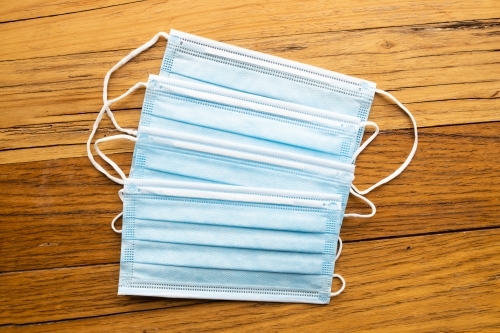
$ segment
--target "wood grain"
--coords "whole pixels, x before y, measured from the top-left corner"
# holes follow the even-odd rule
[[[117,296],[119,265],[111,265],[95,266],[15,273],[1,274],[0,278],[2,289],[0,300],[5,305],[1,309],[2,317],[0,324],[23,323],[31,323],[72,318],[90,317],[115,313],[182,306],[201,302],[196,300],[184,300],[157,298]]]
[[[11,23],[15,21],[20,21],[72,14],[79,12],[83,12],[96,10],[140,1],[142,0],[131,0],[127,1],[121,0],[92,0],[78,1],[72,0],[68,1],[64,1],[63,6],[60,0],[32,0],[28,2],[18,2],[8,1],[4,2],[0,8],[0,24],[5,23]]]
[[[124,314],[34,326],[4,327],[0,332],[49,332],[72,331],[93,332],[103,330],[117,332],[144,332],[167,331],[171,332],[214,331],[230,332],[234,331],[263,332],[284,330],[295,331],[361,332],[392,330],[396,332],[407,331],[429,332],[446,331],[491,331],[500,328],[499,304],[500,276],[500,260],[497,242],[500,237],[500,229],[359,242],[346,245],[335,270],[347,279],[347,290],[326,306],[246,302],[213,302],[187,306],[174,300],[160,300],[152,298],[131,298],[115,295],[117,265],[112,266],[15,273],[0,275],[0,285],[10,287],[1,293],[0,308],[4,324],[17,324],[83,317],[94,314]],[[144,309],[161,309],[155,311],[143,311]]]
[[[4,236],[0,241],[1,272],[82,265],[116,263],[119,259],[120,238],[110,230],[109,222],[121,209],[122,205],[117,195],[120,186],[113,183],[91,166],[89,160],[85,157],[36,162],[0,165],[0,186],[4,189],[0,195],[1,217],[0,231]],[[344,241],[359,241],[367,239],[484,228],[499,227],[498,216],[500,185],[500,157],[490,151],[500,151],[500,122],[492,123],[430,128],[420,130],[420,145],[416,156],[406,171],[393,181],[367,195],[378,207],[378,213],[371,219],[346,218],[341,233]],[[387,176],[403,162],[411,148],[413,133],[407,130],[382,132],[370,147],[358,158],[355,183],[362,189]],[[358,212],[368,212],[366,204],[351,197],[347,211]],[[111,155],[128,172],[131,160],[131,153]],[[131,150],[132,145],[129,141],[122,143]],[[113,148],[110,143],[105,149]]]

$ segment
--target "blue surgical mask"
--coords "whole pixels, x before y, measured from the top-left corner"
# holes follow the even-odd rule
[[[119,286],[118,295],[138,295],[206,299],[224,299],[254,301],[293,302],[328,304],[331,297],[341,292],[331,293],[331,284],[333,273],[341,211],[340,196],[337,195],[208,184],[127,179],[123,190],[124,212]]]
[[[96,141],[96,150],[101,157],[110,163],[121,176],[125,178],[123,171],[99,150],[98,146],[101,142],[127,138],[136,142],[130,175],[131,179],[148,179],[233,185],[292,190],[300,191],[339,194],[341,198],[343,215],[346,206],[353,178],[354,165],[309,157],[302,155],[278,151],[182,133],[149,128],[143,128],[138,138],[123,135],[107,137]],[[347,214],[348,217],[371,217],[375,212],[375,208],[372,203],[365,198],[360,197],[372,207],[372,213],[367,215]]]
[[[369,122],[361,122],[358,118],[341,115],[335,113],[221,88],[150,75],[142,110],[139,131],[144,127],[153,127],[198,135],[251,145],[338,161],[352,163],[355,152],[359,147],[358,134],[361,126],[376,124]]]
[[[160,75],[185,80],[202,82],[252,94],[308,106],[356,117],[366,121],[375,92],[375,84],[371,82],[311,66],[203,38],[172,29],[161,67]]]

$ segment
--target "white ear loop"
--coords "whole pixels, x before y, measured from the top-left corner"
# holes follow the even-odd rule
[[[338,241],[339,245],[336,256],[334,260],[335,261],[337,261],[340,256],[341,253],[343,248],[343,243],[340,237],[338,237]]]
[[[333,278],[335,278],[335,277],[341,280],[342,284],[341,288],[336,292],[332,292],[330,295],[330,297],[333,297],[339,295],[341,293],[342,293],[346,286],[346,282],[344,278],[341,275],[337,274],[333,274]]]
[[[359,147],[353,155],[352,162],[354,162],[359,154],[372,142],[379,133],[379,129],[378,125],[374,122],[370,121],[363,121],[365,122],[361,122],[361,126],[371,126],[375,128],[375,132]]]
[[[359,198],[365,202],[372,208],[372,212],[369,214],[364,215],[362,214],[352,213],[348,214],[344,214],[344,217],[366,218],[368,218],[373,217],[376,213],[376,208],[374,204],[369,200],[363,196],[357,193],[353,190],[352,186],[350,190],[350,193],[355,196]]]
[[[120,96],[114,99],[108,101],[104,104],[99,113],[93,126],[93,128],[89,136],[86,147],[87,149],[87,154],[89,159],[96,169],[103,173],[110,179],[115,182],[119,184],[123,184],[123,179],[122,179],[109,175],[105,169],[96,162],[92,154],[90,146],[93,138],[95,134],[104,115],[106,108],[110,105],[118,101],[132,93],[134,91],[141,87],[146,87],[146,83],[142,82],[139,82],[132,87],[126,92]]]
[[[116,229],[115,224],[115,223],[123,214],[123,212],[121,212],[112,220],[111,225],[112,229],[117,233],[121,234],[122,232],[122,230],[120,230]]]
[[[123,180],[127,178],[125,174],[118,165],[103,153],[101,151],[98,146],[99,143],[103,142],[116,140],[121,139],[125,139],[136,142],[137,138],[133,136],[125,135],[122,134],[118,135],[107,137],[102,138],[97,140],[94,144],[95,149],[99,156],[102,158],[112,166],[114,170],[118,173]],[[105,171],[105,175],[109,178],[114,177]]]
[[[337,292],[333,293],[330,294],[330,297],[336,296],[338,295],[345,289],[346,283],[344,279],[341,275],[337,274],[334,274],[333,277],[335,277],[339,278],[342,282],[343,285],[342,286]],[[341,253],[343,248],[343,243],[340,237],[339,236],[338,241],[339,245],[336,256],[334,261],[337,261],[340,256]]]
[[[168,40],[170,36],[164,32],[159,32],[149,41],[131,52],[112,67],[107,73],[104,79],[103,88],[103,104],[104,102],[106,112],[116,128],[120,131],[126,133],[130,135],[136,135],[136,131],[131,129],[124,129],[117,123],[111,110],[110,110],[107,98],[107,94],[108,86],[111,74],[121,67],[129,61],[145,50],[149,48],[157,42],[160,37],[163,37]]]
[[[110,179],[120,184],[123,184],[123,180],[110,175],[93,158],[90,148],[90,144],[93,137],[103,116],[104,111],[106,111],[115,128],[130,135],[136,135],[138,131],[131,129],[123,129],[117,122],[112,112],[109,107],[111,104],[126,96],[136,89],[140,86],[146,86],[146,83],[138,83],[131,88],[124,94],[119,97],[109,101],[107,99],[107,91],[111,74],[133,58],[156,43],[159,38],[163,37],[168,40],[169,36],[167,33],[161,32],[154,36],[151,40],[131,52],[111,68],[107,73],[104,79],[103,88],[103,102],[104,104],[97,118],[92,131],[87,142],[87,153],[90,160],[95,167]],[[95,147],[99,155],[105,159],[120,175],[124,179],[124,174],[117,165],[103,154],[100,151],[97,146],[98,142],[107,141],[101,139],[96,141]],[[115,222],[124,214],[121,211],[113,220],[111,224],[112,229],[117,233],[121,233],[123,231],[115,229]],[[120,197],[123,202],[122,191],[121,189],[119,192]]]
[[[370,192],[374,189],[384,184],[397,177],[410,163],[416,152],[418,144],[418,130],[417,126],[416,121],[410,111],[393,96],[389,93],[379,89],[375,89],[377,93],[384,95],[388,97],[396,103],[409,117],[412,121],[415,135],[414,142],[412,149],[404,163],[395,171],[392,174],[373,185],[367,189],[362,191],[358,190],[353,184],[352,187],[357,193],[364,195]]]
[[[121,234],[122,232],[122,230],[120,230],[116,229],[115,224],[118,219],[123,215],[123,211],[122,211],[113,219],[111,223],[111,227],[116,233]],[[118,192],[118,194],[122,202],[123,202],[123,189],[120,189]]]

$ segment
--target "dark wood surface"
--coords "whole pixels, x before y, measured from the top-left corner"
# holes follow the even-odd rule
[[[0,8],[0,106],[2,113],[0,132],[0,332],[198,332],[202,331],[399,332],[500,332],[500,198],[500,2],[496,1],[296,1],[131,1],[121,0],[93,1],[32,0],[21,2],[4,2]],[[419,126],[420,146],[412,163],[401,176],[367,195],[378,207],[377,215],[370,219],[345,219],[341,233],[345,245],[335,270],[347,279],[347,289],[327,306],[249,302],[216,301],[117,296],[120,238],[108,226],[122,206],[116,192],[121,189],[93,168],[86,157],[85,143],[102,101],[102,81],[107,70],[130,51],[151,38],[157,32],[172,28],[374,81],[382,89],[390,91],[413,112]],[[414,139],[410,122],[401,110],[385,99],[377,95],[369,117],[383,129],[376,141],[358,158],[355,183],[362,189],[389,174],[404,161]],[[115,97],[151,73],[157,73],[166,41],[162,41],[117,72],[111,79],[110,96]],[[120,124],[136,128],[143,96],[142,90],[113,106]],[[102,145],[125,170],[130,165],[132,144],[120,142]],[[368,211],[363,203],[351,197],[347,211]],[[107,119],[98,132],[98,138],[116,132]]]

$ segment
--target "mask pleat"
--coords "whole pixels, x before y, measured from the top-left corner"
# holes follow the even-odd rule
[[[198,223],[196,224],[227,226],[289,231],[319,233],[338,233],[337,228],[332,221],[338,222],[340,214],[332,216],[324,211],[308,208],[282,209],[278,206],[248,203],[217,202],[206,200],[164,198],[152,196],[131,198],[132,202],[126,204],[134,209],[135,218],[143,220]],[[123,225],[126,232],[128,227],[134,228],[134,225]],[[291,219],[295,223],[290,223]]]
[[[293,190],[302,190],[310,192],[335,193],[342,195],[342,202],[344,210],[349,192],[352,174],[342,171],[338,171],[338,176],[327,176],[298,169],[286,168],[274,165],[249,161],[222,156],[216,156],[206,153],[189,151],[184,149],[161,147],[143,147],[141,142],[137,142],[134,154],[144,156],[144,161],[139,170],[140,176],[135,174],[136,170],[133,165],[131,176],[142,178],[153,178],[169,180],[181,179],[187,181],[195,181],[212,182],[232,185],[279,188]]]
[[[312,233],[292,232],[288,231],[226,226],[219,226],[211,224],[205,224],[191,223],[187,221],[178,222],[142,220],[136,218],[135,223],[135,239],[138,240],[184,244],[250,249],[258,249],[274,251],[286,251],[312,253],[322,253],[328,241],[330,243],[334,241],[334,234],[323,233],[319,235]]]

